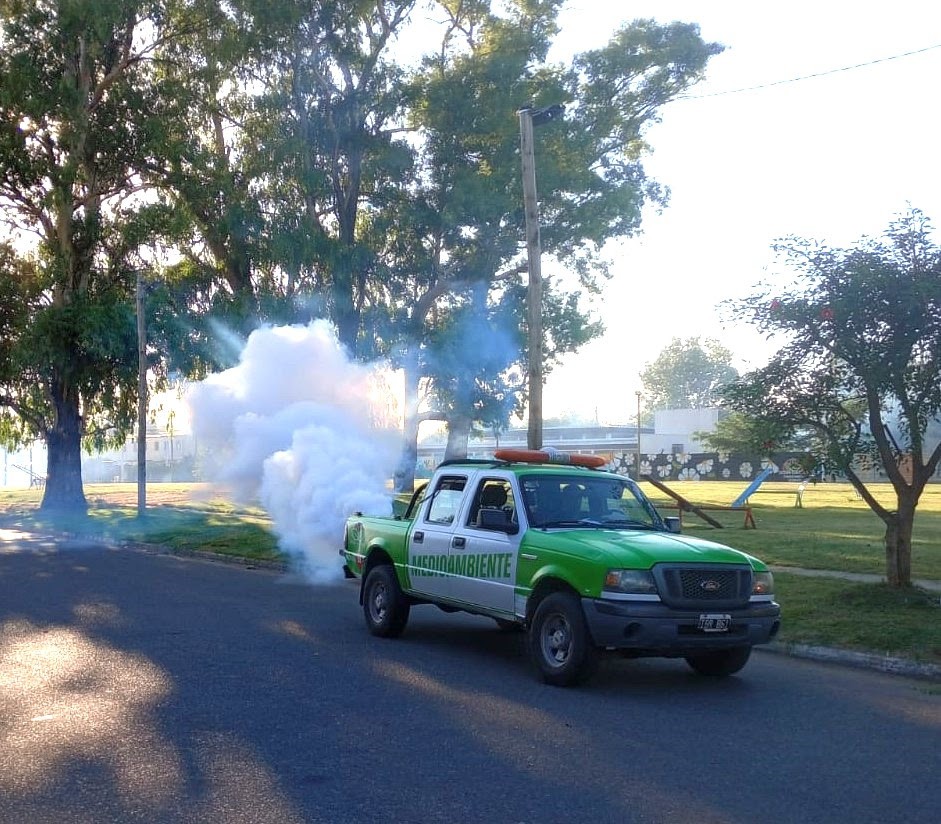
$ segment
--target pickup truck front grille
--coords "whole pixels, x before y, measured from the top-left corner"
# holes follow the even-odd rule
[[[686,564],[659,564],[654,566],[653,571],[662,600],[671,607],[687,609],[710,609],[744,607],[748,603],[752,588],[752,571],[748,565]]]

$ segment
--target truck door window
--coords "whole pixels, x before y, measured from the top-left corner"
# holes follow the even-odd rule
[[[469,511],[467,523],[468,526],[481,526],[481,510],[499,511],[504,516],[506,524],[516,523],[516,508],[511,486],[507,480],[495,478],[485,478],[479,484],[471,507]]]
[[[433,493],[426,518],[426,522],[443,525],[449,525],[453,522],[461,503],[466,483],[466,478],[459,476],[441,476]]]

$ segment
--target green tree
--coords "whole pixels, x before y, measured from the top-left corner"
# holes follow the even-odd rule
[[[403,73],[390,57],[391,44],[406,25],[415,0],[337,0],[327,3],[293,0],[278,4],[284,15],[268,25],[268,54],[263,59],[262,92],[254,102],[258,115],[269,127],[256,131],[257,152],[263,163],[263,185],[257,190],[271,217],[271,255],[297,296],[306,292],[335,324],[340,341],[352,354],[369,358],[377,353],[375,307],[389,296],[384,283],[388,273],[380,252],[386,240],[375,225],[394,204],[413,177],[412,148],[402,139]],[[270,14],[266,3],[261,15]]]
[[[535,3],[520,0],[504,4],[500,15],[487,3],[439,4],[446,21],[441,47],[424,61],[410,89],[410,123],[422,138],[416,161],[419,172],[408,206],[415,220],[402,222],[410,267],[400,269],[410,300],[398,310],[402,356],[410,399],[417,400],[423,348],[447,313],[440,310],[483,284],[496,295],[523,296],[519,288],[526,263],[518,110],[527,105],[566,104],[567,115],[538,132],[537,151],[543,253],[579,276],[582,289],[598,293],[608,273],[600,250],[608,239],[632,234],[639,227],[644,203],[665,204],[667,192],[644,174],[645,128],[658,119],[660,108],[700,78],[710,57],[722,48],[702,41],[696,26],[638,21],[617,31],[605,47],[578,55],[569,67],[551,64],[545,59],[554,34],[559,2]],[[600,331],[579,305],[550,281],[543,310],[549,357],[573,350]],[[467,411],[450,419],[454,426],[465,427],[473,416]],[[407,419],[406,441],[413,439],[412,418]]]
[[[445,422],[449,431],[445,458],[466,457],[467,441],[473,427],[479,426],[498,431],[506,427],[512,413],[521,413],[525,396],[524,382],[527,354],[522,328],[525,305],[525,287],[518,285],[506,290],[494,301],[488,296],[486,283],[480,283],[468,302],[457,303],[446,318],[439,315],[435,327],[429,326],[425,345],[421,348],[422,368],[430,407],[421,419]],[[549,334],[545,356],[550,369],[557,363],[562,354],[576,349],[585,337],[597,334],[597,325],[588,320],[579,306],[577,296],[549,292],[544,304]]]
[[[923,214],[914,209],[891,223],[881,239],[864,239],[851,249],[837,249],[794,237],[778,246],[778,251],[789,265],[786,287],[765,283],[753,296],[731,305],[734,317],[754,323],[764,333],[784,335],[787,342],[765,367],[744,375],[724,392],[727,402],[734,409],[788,433],[811,429],[819,439],[819,458],[831,466],[838,466],[885,525],[886,579],[891,586],[910,586],[913,521],[921,493],[941,461],[941,444],[930,444],[926,438],[927,425],[941,413],[941,250],[932,241],[932,228]],[[859,458],[874,458],[884,469],[897,497],[895,508],[882,506],[859,476]]]
[[[501,311],[507,307],[488,307],[486,284],[482,284],[468,302],[455,308],[450,317],[431,331],[423,354],[434,416],[428,419],[447,421],[449,437],[444,458],[466,457],[468,437],[475,421],[498,428],[504,425],[515,406],[521,378],[519,371],[512,368],[521,347],[517,325],[506,323]]]
[[[715,339],[707,339],[702,343],[698,337],[685,339],[675,338],[662,351],[655,360],[647,364],[641,374],[647,410],[687,408],[706,408],[720,405],[722,387],[738,376],[737,370],[731,365],[732,353]]]
[[[89,0],[63,3],[40,0],[0,4],[0,203],[8,228],[22,250],[32,239],[32,253],[5,251],[0,278],[16,309],[8,319],[0,395],[6,436],[14,438],[44,438],[48,449],[47,479],[42,506],[44,510],[85,510],[80,461],[82,437],[94,441],[126,434],[133,420],[137,368],[132,295],[137,272],[145,265],[138,255],[141,238],[147,235],[139,198],[148,124],[152,123],[151,58],[156,48],[174,33],[161,27],[171,0]]]
[[[782,451],[808,450],[812,449],[812,440],[806,432],[795,432],[778,422],[757,418],[751,415],[739,412],[732,412],[720,417],[714,430],[710,432],[697,432],[696,437],[709,449],[719,452],[756,454],[773,459],[775,454]]]
[[[208,316],[224,320],[235,331],[246,334],[260,321],[265,222],[261,207],[252,190],[266,170],[259,168],[254,142],[256,122],[251,93],[245,90],[260,50],[251,14],[236,14],[243,3],[223,3],[218,0],[197,0],[172,7],[173,21],[181,35],[160,45],[154,79],[158,92],[155,103],[159,117],[150,125],[146,181],[158,192],[163,209],[159,226],[163,242],[178,253],[182,260],[171,268],[170,279],[176,288],[162,297],[182,302],[194,328]]]
[[[268,84],[277,85],[284,72],[280,50],[308,4],[291,0],[257,4],[254,0],[192,0],[174,5],[165,26],[173,26],[180,35],[160,44],[155,71],[157,117],[147,131],[149,153],[144,177],[160,198],[154,221],[161,243],[177,261],[165,267],[162,287],[154,302],[175,344],[162,354],[172,360],[175,368],[197,376],[212,368],[230,366],[238,355],[238,346],[259,323],[303,322],[319,315],[319,305],[307,298],[298,260],[311,246],[286,233],[291,205],[279,199],[287,173],[272,151],[273,134],[278,136],[284,114],[266,107]]]

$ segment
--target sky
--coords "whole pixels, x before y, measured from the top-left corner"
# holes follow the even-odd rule
[[[879,236],[897,214],[916,206],[941,226],[941,117],[937,105],[941,47],[890,60],[883,59],[941,45],[941,7],[924,1],[767,3],[741,0],[641,0],[615,3],[610,0],[570,0],[561,16],[555,58],[604,44],[619,23],[642,17],[699,23],[704,39],[722,43],[727,49],[709,63],[706,79],[690,91],[691,99],[672,102],[646,136],[653,151],[644,163],[649,175],[671,189],[671,200],[665,211],[645,214],[642,235],[610,245],[614,276],[594,308],[608,330],[549,375],[544,392],[545,416],[574,413],[602,423],[630,423],[636,416],[636,391],[642,388],[639,373],[676,337],[715,337],[732,350],[739,370],[762,365],[776,348],[750,328],[725,325],[716,307],[723,299],[745,297],[757,283],[772,275],[786,279],[786,270],[777,264],[770,247],[776,239],[796,235],[848,247],[864,236]],[[871,66],[832,71],[874,61]],[[781,82],[827,72],[815,78]]]

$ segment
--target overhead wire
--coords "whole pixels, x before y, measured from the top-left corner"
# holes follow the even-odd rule
[[[702,99],[760,90],[849,71],[867,67],[878,64],[913,56],[941,48],[941,44],[936,44],[923,48],[876,59],[864,62],[800,76],[746,87],[694,95],[684,95],[677,98],[677,100],[692,99]]]

